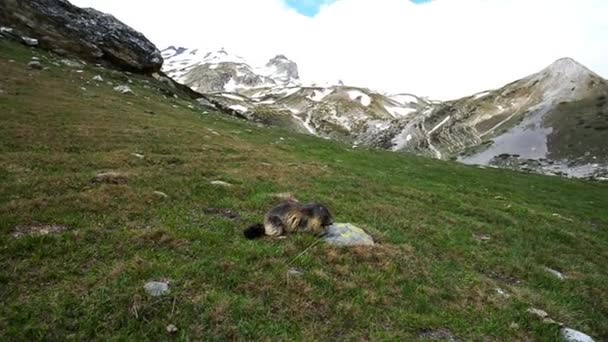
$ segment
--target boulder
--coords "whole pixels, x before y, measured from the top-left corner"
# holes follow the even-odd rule
[[[126,25],[111,15],[103,13],[93,9],[76,7],[66,0],[2,0],[0,4],[0,22],[17,31],[24,37],[34,37],[28,44],[36,40],[38,46],[50,50],[63,50],[77,55],[86,60],[104,60],[122,69],[142,73],[150,73],[159,71],[163,61],[159,50],[145,36]]]
[[[594,339],[587,335],[579,331],[573,329],[567,328],[563,328],[561,331],[562,336],[565,341],[570,342],[594,342]]]
[[[373,238],[364,231],[364,230],[349,223],[335,223],[329,227],[327,233],[324,238],[324,241],[330,244],[341,246],[371,246],[375,244]]]

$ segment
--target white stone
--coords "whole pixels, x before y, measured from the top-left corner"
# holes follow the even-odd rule
[[[567,277],[564,274],[560,272],[547,267],[545,267],[545,270],[553,275],[560,280],[564,281]]]
[[[595,342],[594,339],[587,335],[581,332],[568,328],[564,328],[561,330],[562,336],[566,342]]]
[[[97,75],[93,77],[93,81],[100,82],[104,82],[103,78],[101,77],[103,76]]]
[[[156,297],[164,295],[169,293],[170,292],[169,288],[169,284],[165,282],[160,282],[152,281],[154,282],[149,282],[144,285],[144,288],[146,292],[147,293],[151,296]]]
[[[122,94],[129,95],[135,94],[134,93],[130,87],[126,85],[120,85],[113,88],[114,90]]]
[[[233,185],[229,183],[222,181],[216,180],[211,182],[212,185],[228,187],[232,187]]]
[[[25,44],[29,46],[38,46],[38,40],[33,38],[23,36],[22,39]]]

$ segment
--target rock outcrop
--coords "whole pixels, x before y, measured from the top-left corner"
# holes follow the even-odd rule
[[[34,38],[40,47],[50,50],[64,52],[77,55],[82,59],[96,62],[105,61],[124,70],[142,73],[150,73],[159,71],[163,62],[162,56],[156,47],[143,35],[121,22],[111,15],[88,8],[84,9],[75,6],[66,0],[1,0],[0,5],[0,26],[8,27],[14,30],[13,35],[21,36],[22,41],[26,39],[32,43]]]

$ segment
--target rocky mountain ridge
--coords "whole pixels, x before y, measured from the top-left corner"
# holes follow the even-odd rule
[[[604,79],[570,58],[560,59],[538,73],[511,83],[500,89],[481,92],[458,100],[442,102],[425,99],[411,94],[389,95],[362,88],[339,85],[320,86],[291,82],[295,77],[286,82],[269,82],[243,59],[232,56],[222,50],[223,60],[206,61],[191,68],[185,62],[178,79],[195,89],[204,90],[205,97],[220,108],[249,120],[288,128],[300,132],[351,143],[355,146],[366,146],[402,152],[411,152],[441,159],[455,159],[466,163],[580,177],[604,177],[608,169],[608,156],[601,142],[606,136],[606,112],[605,97],[608,93],[608,88]],[[574,116],[579,121],[567,126]],[[223,81],[216,83],[210,82],[218,77]],[[278,60],[288,60],[283,55]],[[165,69],[170,74],[177,71]]]

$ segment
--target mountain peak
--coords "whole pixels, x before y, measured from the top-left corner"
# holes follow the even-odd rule
[[[586,67],[575,60],[569,57],[565,57],[557,60],[544,70],[551,75],[566,77],[573,79],[579,79],[584,76],[595,75],[593,72]]]

